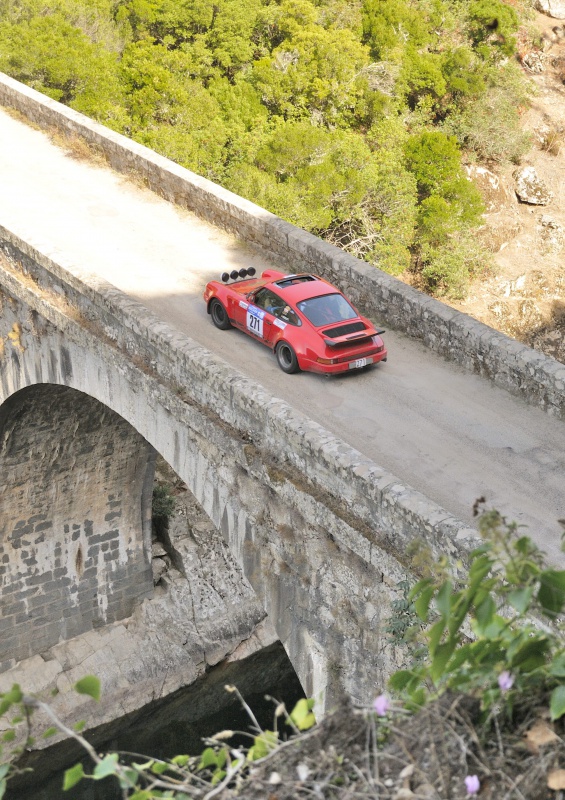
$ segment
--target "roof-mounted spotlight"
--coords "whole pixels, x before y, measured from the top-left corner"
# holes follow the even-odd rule
[[[247,269],[247,275],[250,277],[254,276],[256,273],[256,269],[252,267],[251,267]]]
[[[230,276],[229,276],[232,280],[236,280],[239,276],[239,272],[237,270],[233,270],[230,274]]]
[[[226,283],[228,282],[230,278],[230,274],[226,272],[224,272],[223,274],[222,272],[221,278],[222,282]]]
[[[244,268],[241,268],[238,273],[239,278],[243,278],[247,277],[248,273],[248,270]]]

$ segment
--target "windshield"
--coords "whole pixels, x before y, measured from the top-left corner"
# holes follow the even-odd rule
[[[336,323],[356,318],[357,313],[344,297],[340,294],[330,294],[302,301],[297,304],[297,307],[315,327]]]

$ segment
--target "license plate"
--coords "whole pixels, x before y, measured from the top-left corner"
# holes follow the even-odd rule
[[[372,358],[361,358],[363,359],[358,359],[349,363],[349,369],[355,369],[362,368],[372,363]]]

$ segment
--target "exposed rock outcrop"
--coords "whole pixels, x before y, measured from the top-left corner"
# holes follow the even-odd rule
[[[525,166],[519,168],[514,172],[515,190],[520,202],[535,205],[546,205],[552,201],[553,193],[540,178],[533,166]]]
[[[535,4],[535,8],[539,11],[553,18],[560,19],[565,19],[565,0],[536,0]]]

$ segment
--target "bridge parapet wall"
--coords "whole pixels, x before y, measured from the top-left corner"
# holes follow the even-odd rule
[[[295,227],[246,200],[199,176],[144,147],[0,73],[0,104],[16,109],[33,122],[44,128],[54,128],[70,136],[79,136],[102,152],[115,170],[142,177],[154,191],[216,224],[233,231],[252,245],[272,254],[283,265],[295,270],[310,269],[339,285],[366,314],[423,341],[430,348],[463,367],[486,377],[499,386],[561,418],[565,417],[565,366],[420,292],[378,269]]]

